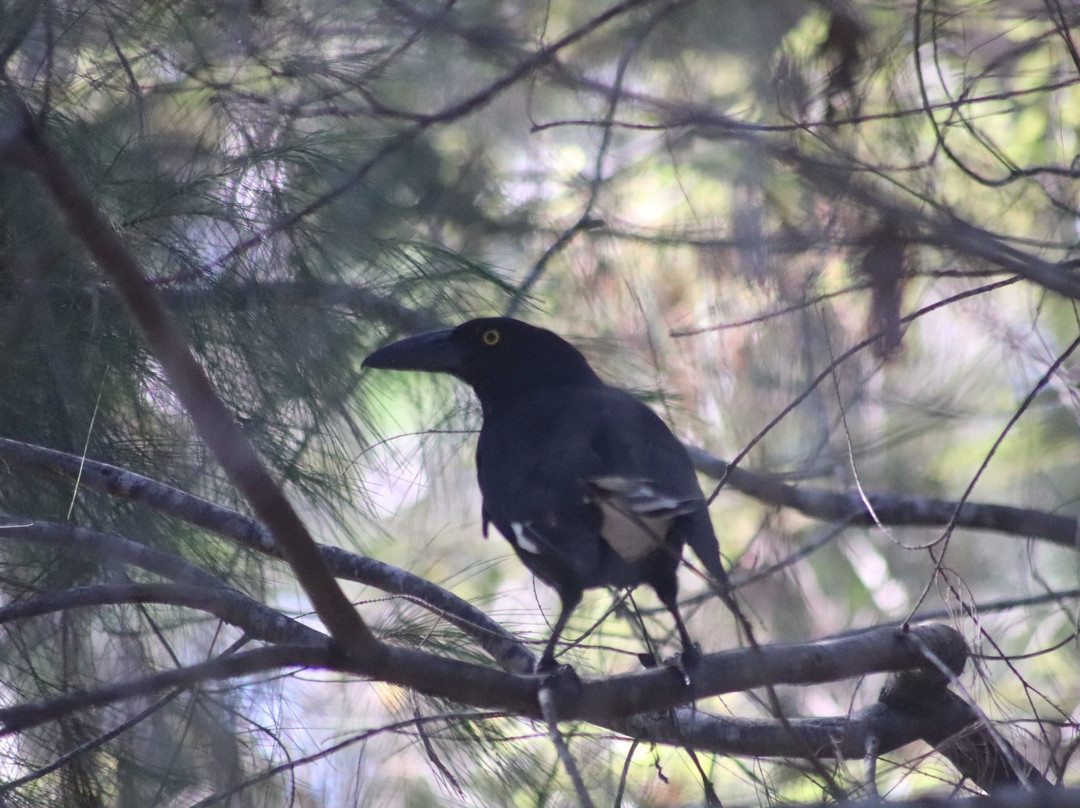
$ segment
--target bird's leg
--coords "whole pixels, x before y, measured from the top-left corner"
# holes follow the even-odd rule
[[[559,589],[561,609],[551,635],[545,647],[541,657],[535,669],[535,673],[550,673],[560,668],[555,659],[555,649],[562,633],[573,611],[581,601],[582,595],[582,589]]]
[[[684,682],[689,688],[692,684],[688,671],[699,661],[701,654],[700,648],[692,639],[681,616],[678,606],[677,583],[669,586],[654,587],[660,600],[673,617],[679,634],[683,652],[674,660],[674,667],[682,676]]]
[[[700,648],[691,638],[679,611],[677,604],[673,602],[672,604],[665,604],[675,621],[677,630],[679,634],[682,647],[682,662],[687,665],[692,665],[696,663],[702,654]]]

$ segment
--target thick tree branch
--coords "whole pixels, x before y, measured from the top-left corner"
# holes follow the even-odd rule
[[[926,672],[909,671],[893,674],[882,690],[878,705],[882,708],[882,714],[899,725],[912,724],[920,727],[920,737],[948,759],[961,773],[987,791],[1018,784],[1033,787],[1047,787],[1051,784],[1003,738],[993,730],[985,718],[960,696],[946,689],[943,683],[933,681]]]
[[[908,672],[894,674],[883,689],[878,702],[848,716],[825,718],[793,718],[786,721],[741,719],[708,715],[694,708],[684,707],[668,713],[645,713],[607,726],[643,741],[670,744],[686,743],[696,749],[731,755],[802,757],[808,748],[816,757],[859,760],[872,747],[881,756],[915,741],[924,741],[949,760],[965,776],[987,791],[1020,784],[1044,789],[1051,784],[1000,737],[994,738],[975,711],[960,697],[946,689],[946,680],[932,672]]]
[[[280,558],[281,554],[268,531],[257,520],[133,472],[77,456],[0,437],[0,457],[40,473],[60,476],[89,489],[145,504],[160,512],[228,538],[256,551]],[[324,562],[336,577],[376,587],[382,591],[412,599],[428,607],[472,637],[507,671],[522,673],[533,671],[535,657],[521,641],[476,607],[439,586],[399,568],[331,545],[319,544],[317,548]]]
[[[19,541],[52,546],[63,552],[81,554],[100,562],[113,560],[138,567],[179,583],[210,588],[229,588],[222,581],[202,568],[176,556],[146,545],[99,531],[68,524],[55,523],[41,520],[29,520],[0,514],[0,542]]]
[[[868,494],[866,498],[874,509],[872,516],[861,496],[855,492],[836,492],[786,484],[768,475],[735,467],[699,448],[689,447],[692,459],[699,471],[717,480],[726,478],[725,485],[770,505],[792,508],[807,516],[825,521],[844,522],[854,525],[871,525],[941,527],[951,524],[956,527],[999,532],[1046,540],[1072,550],[1080,550],[1080,523],[1077,518],[1031,509],[985,503],[967,502],[958,509],[955,501],[890,494]]]
[[[693,685],[687,685],[681,673],[667,668],[560,684],[553,694],[558,715],[562,721],[584,720],[602,726],[628,726],[619,723],[636,714],[674,709],[695,699],[775,684],[810,684],[885,671],[929,669],[921,647],[928,647],[955,670],[961,669],[966,651],[962,639],[950,628],[938,625],[903,631],[872,631],[861,635],[812,643],[734,650],[705,656],[693,673]],[[365,675],[364,668],[330,647],[292,644],[252,652],[93,691],[0,710],[0,721],[8,731],[23,729],[68,713],[197,681],[226,678],[295,665]],[[379,680],[475,707],[498,710],[538,720],[543,718],[538,696],[539,687],[552,687],[545,677],[520,676],[408,648],[387,646],[387,665]]]
[[[307,529],[219,397],[189,347],[185,336],[129,249],[91,199],[64,159],[44,138],[29,110],[22,106],[22,132],[2,151],[36,176],[65,217],[73,233],[115,285],[177,395],[215,457],[263,523],[267,525],[322,621],[341,647],[365,660],[372,670],[378,670],[385,651],[347,599],[322,560]]]
[[[81,607],[130,604],[170,604],[205,612],[241,629],[252,638],[275,644],[309,644],[322,647],[329,641],[327,636],[229,587],[210,587],[171,583],[115,583],[79,587],[46,594],[29,600],[19,601],[0,607],[0,625],[14,621]]]
[[[152,694],[162,690],[177,687],[191,687],[202,682],[250,675],[288,668],[331,668],[341,656],[326,643],[323,647],[308,645],[275,645],[220,657],[208,662],[158,673],[138,680],[119,683],[84,692],[71,693],[56,698],[0,709],[0,737],[54,721],[78,711],[107,705],[120,701]]]
[[[256,520],[130,471],[53,450],[0,437],[0,455],[7,460],[43,472],[62,475],[90,489],[144,503],[162,512],[222,535],[261,552],[281,557],[270,535]],[[521,641],[475,607],[442,588],[404,570],[330,545],[318,545],[319,552],[335,576],[373,586],[389,593],[409,597],[437,611],[476,640],[505,669],[514,673],[530,671],[534,657]],[[873,493],[868,497],[880,522],[887,525],[944,526],[952,520],[957,527],[988,530],[1041,539],[1077,550],[1077,519],[1036,510],[984,503],[967,503],[957,512],[954,501]],[[860,495],[790,485],[765,474],[734,467],[699,448],[688,447],[700,472],[719,480],[727,472],[727,486],[777,507],[790,507],[814,519],[870,526],[875,522]]]
[[[666,669],[645,671],[583,682],[577,702],[560,706],[559,714],[566,717],[578,717],[595,723],[648,711],[674,708],[695,699],[747,690],[768,685],[809,685],[861,676],[876,672],[926,668],[929,664],[919,646],[924,643],[957,672],[962,669],[967,648],[958,632],[944,625],[929,625],[906,630],[870,630],[856,634],[809,643],[779,644],[707,654],[692,675],[692,684],[688,686],[676,672]]]

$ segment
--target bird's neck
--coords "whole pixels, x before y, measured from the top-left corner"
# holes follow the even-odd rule
[[[587,373],[577,374],[560,374],[549,376],[539,375],[516,379],[506,379],[504,384],[492,385],[474,386],[485,419],[492,419],[527,399],[540,394],[557,399],[566,391],[583,388],[604,387],[603,382],[591,369],[586,366]]]

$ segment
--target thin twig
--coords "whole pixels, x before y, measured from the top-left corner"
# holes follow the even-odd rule
[[[559,720],[553,686],[545,684],[539,688],[537,696],[541,711],[547,726],[549,736],[565,769],[573,784],[580,805],[584,808],[595,808],[576,763],[558,727]]]

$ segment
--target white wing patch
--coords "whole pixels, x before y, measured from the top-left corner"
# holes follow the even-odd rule
[[[541,551],[539,545],[525,534],[526,524],[519,522],[511,522],[511,526],[515,541],[514,542],[519,549],[534,555],[538,555]]]
[[[599,534],[624,561],[632,562],[663,546],[671,521],[678,516],[692,511],[700,505],[699,499],[682,499],[657,492],[649,480],[607,476],[586,480],[587,500],[600,506],[603,518]]]

